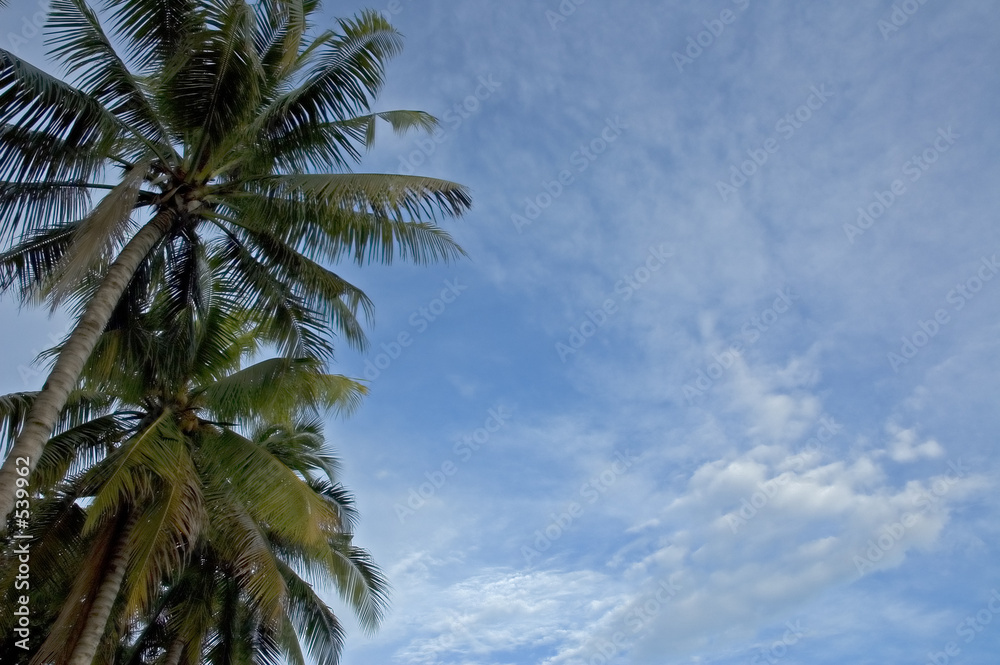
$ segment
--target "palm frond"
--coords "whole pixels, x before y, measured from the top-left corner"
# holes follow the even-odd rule
[[[169,153],[168,135],[140,84],[114,49],[102,27],[95,12],[82,0],[51,0],[47,27],[50,55],[61,61],[70,73],[79,73],[76,83],[81,90],[91,95],[126,125],[149,141],[160,145]]]
[[[163,294],[167,301],[165,316],[176,319],[180,318],[185,310],[189,308],[193,311],[201,311],[205,308],[204,287],[208,270],[201,238],[190,229],[184,229],[167,247]]]
[[[289,174],[311,171],[325,171],[331,168],[347,171],[352,164],[361,160],[360,145],[370,149],[374,142],[378,118],[387,121],[398,136],[414,129],[431,132],[438,126],[437,118],[420,111],[386,111],[339,120],[294,125],[263,136],[240,156],[248,167],[257,164],[266,165],[278,172]]]
[[[106,0],[106,7],[113,11],[111,17],[115,32],[127,45],[127,55],[142,69],[154,69],[162,66],[182,52],[186,36],[204,28],[204,18],[196,0],[124,0],[117,2]]]
[[[340,470],[340,461],[326,451],[322,425],[318,417],[307,420],[297,420],[291,424],[283,424],[263,423],[252,432],[251,438],[265,447],[284,464],[308,480],[315,477],[318,470],[329,482],[334,482]]]
[[[242,125],[258,101],[259,66],[253,46],[255,18],[249,4],[240,0],[225,0],[202,5],[207,29],[186,34],[183,57],[173,71],[167,71],[158,92],[158,106],[169,114],[177,132],[185,133],[192,142],[185,157],[187,171],[197,174],[210,167],[218,150],[213,150]]]
[[[297,359],[275,358],[262,361],[193,391],[194,396],[215,418],[225,421],[241,420],[253,422],[261,417],[273,422],[289,421],[304,410],[334,409],[340,412],[349,412],[356,407],[367,390],[362,384],[343,376],[322,373],[319,361],[311,359]]]
[[[265,534],[228,482],[225,474],[215,475],[211,466],[205,476],[206,496],[211,513],[212,531],[211,541],[228,578],[240,585],[248,596],[253,607],[269,618],[278,616],[287,593],[287,588],[280,573],[278,560]]]
[[[369,321],[373,316],[373,306],[367,296],[359,289],[266,231],[248,229],[239,224],[233,224],[241,231],[233,235],[235,241],[240,243],[253,258],[253,264],[247,267],[252,269],[236,278],[242,282],[250,282],[261,268],[269,278],[288,285],[288,290],[306,307],[322,319],[324,324],[332,322],[334,331],[344,336],[347,342],[356,348],[364,348],[366,334],[357,318],[359,306]]]
[[[438,128],[439,122],[435,117],[425,112],[412,110],[397,110],[380,112],[343,121],[344,126],[356,127],[363,132],[364,145],[369,148],[375,143],[376,120],[381,119],[388,122],[396,135],[403,135],[414,129],[431,132]]]
[[[298,0],[267,0],[256,4],[258,23],[256,44],[260,60],[266,76],[266,80],[274,82],[285,80],[292,71],[299,55],[299,48],[306,31],[308,14],[317,8],[317,3]]]
[[[32,484],[36,491],[45,492],[71,474],[85,470],[102,460],[108,452],[130,432],[130,428],[118,416],[108,414],[70,428],[50,438],[32,475]]]
[[[251,135],[265,141],[276,136],[293,134],[296,128],[313,123],[347,119],[368,113],[371,100],[382,86],[385,62],[402,50],[402,38],[381,15],[373,11],[366,11],[353,19],[340,21],[341,35],[322,36],[314,42],[314,48],[307,48],[299,60],[300,67],[314,57],[316,63],[300,85],[274,99],[252,128]]]
[[[131,221],[130,216],[136,205],[149,165],[147,160],[128,170],[121,180],[76,227],[73,239],[56,271],[51,293],[53,306],[57,305],[80,281],[85,274],[92,271],[99,261],[110,262],[113,251],[124,244]]]
[[[207,520],[207,516],[197,471],[192,461],[180,441],[175,457],[178,469],[170,481],[163,483],[154,500],[142,509],[136,526],[129,535],[130,572],[125,599],[126,612],[130,614],[145,611],[159,592],[164,579],[183,567]]]
[[[309,306],[304,297],[295,293],[293,285],[273,274],[268,265],[258,260],[250,250],[234,235],[230,234],[211,245],[212,258],[225,266],[220,269],[229,289],[243,295],[244,301],[256,324],[258,333],[263,341],[276,345],[286,357],[300,357],[329,358],[333,351],[325,321],[321,314]],[[364,338],[352,340],[350,331],[355,327],[342,324],[338,328],[348,331],[348,341],[353,341],[360,347],[364,347]]]
[[[278,564],[288,590],[287,614],[289,622],[300,634],[309,655],[319,665],[337,665],[346,635],[340,621],[327,605],[316,593],[311,586],[301,579],[291,567],[284,563]]]
[[[0,221],[0,226],[12,229],[20,229],[23,233],[39,227],[43,222],[48,225],[69,222],[81,218],[90,207],[92,185],[84,181],[70,182],[49,181],[33,183],[0,182]]]
[[[26,302],[43,300],[49,291],[57,266],[61,263],[75,236],[79,221],[68,224],[57,225],[30,233],[18,244],[0,255],[0,293],[17,286],[19,297]]]
[[[328,556],[323,558],[328,574],[334,579],[337,592],[355,612],[362,627],[372,633],[378,626],[388,607],[388,582],[375,564],[369,552],[352,544],[350,534],[339,534],[332,538]]]
[[[182,437],[171,411],[166,410],[85,475],[84,485],[96,492],[89,508],[84,532],[90,532],[112,515],[123,505],[135,505],[155,495],[160,481],[181,483],[184,479],[184,468],[179,466],[181,462]]]
[[[0,49],[0,124],[10,135],[8,139],[22,143],[34,136],[36,144],[40,142],[56,143],[66,151],[77,150],[86,156],[97,154],[109,154],[122,129],[120,122],[92,96],[27,63],[6,50]],[[35,168],[36,173],[45,173],[49,168]],[[73,179],[64,173],[59,179]],[[26,176],[22,165],[21,179]]]
[[[5,438],[3,452],[4,457],[7,453],[7,448],[16,436],[21,427],[33,401],[38,392],[18,392],[4,395],[0,395],[0,428],[3,432]]]
[[[257,523],[267,526],[268,531],[291,540],[315,546],[325,541],[329,532],[337,528],[338,517],[329,504],[312,492],[306,483],[261,446],[229,430],[224,430],[211,444],[200,447],[205,471],[217,478],[227,477],[233,495]]]
[[[62,433],[106,414],[114,400],[107,395],[81,390],[70,393],[56,429]],[[6,448],[13,440],[22,425],[30,407],[38,393],[33,391],[0,395],[0,427],[3,431],[4,445],[1,449],[6,455]]]
[[[302,174],[269,178],[259,181],[259,190],[236,197],[232,204],[239,213],[240,223],[255,230],[267,220],[281,219],[282,239],[295,238],[334,261],[347,255],[359,263],[375,261],[390,264],[397,252],[401,259],[422,263],[451,260],[465,254],[450,235],[431,222],[437,215],[458,216],[464,213],[471,203],[467,190],[462,186],[443,180],[422,177],[373,174]]]
[[[352,532],[356,528],[359,516],[355,504],[354,496],[341,484],[319,479],[309,481],[310,486],[316,494],[323,497],[330,505],[335,507],[345,531]]]

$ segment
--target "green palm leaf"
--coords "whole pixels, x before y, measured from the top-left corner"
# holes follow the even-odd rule
[[[121,123],[93,97],[29,64],[7,51],[0,49],[0,126],[4,130],[0,135],[0,154],[3,158],[3,177],[8,180],[13,173],[22,181],[40,178],[70,180],[89,175],[83,168],[92,165],[98,155],[107,154],[121,133]],[[55,149],[56,160],[48,160],[48,151],[41,148]],[[28,153],[34,147],[35,154]]]
[[[76,82],[80,89],[100,102],[102,106],[148,141],[162,144],[167,141],[168,135],[144,90],[113,47],[100,24],[96,13],[82,0],[51,0],[47,28],[50,54],[63,63],[69,73],[81,73]]]
[[[198,9],[198,3],[191,0],[124,0],[112,4],[112,21],[120,38],[128,50],[128,55],[140,69],[158,69],[177,56],[188,34],[203,29],[204,23],[202,12]]]
[[[288,627],[301,626],[302,641],[312,659],[319,665],[336,665],[346,636],[340,621],[309,584],[305,583],[292,568],[284,563],[280,563],[279,568],[288,590]],[[293,644],[298,645],[298,640],[293,640]]]
[[[296,359],[276,358],[262,361],[193,391],[194,398],[216,419],[224,421],[265,419],[278,422],[289,421],[304,410],[333,410],[341,412],[349,412],[358,406],[360,399],[367,391],[362,385],[344,376],[322,373],[320,361],[309,359]]]

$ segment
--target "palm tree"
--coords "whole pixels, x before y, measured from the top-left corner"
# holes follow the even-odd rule
[[[372,103],[382,84],[385,61],[400,51],[400,36],[377,12],[366,12],[312,38],[306,34],[320,3],[307,0],[226,1],[140,0],[112,4],[110,36],[84,0],[53,0],[48,27],[51,53],[76,78],[71,86],[0,49],[0,240],[15,245],[0,257],[0,290],[17,286],[25,299],[48,298],[53,307],[68,298],[79,317],[0,472],[0,517],[9,514],[14,501],[15,458],[26,458],[35,466],[83,367],[109,322],[140,309],[152,285],[166,281],[175,287],[177,309],[198,305],[200,284],[191,278],[197,260],[241,285],[245,306],[270,314],[270,324],[260,330],[289,356],[329,357],[331,330],[314,324],[316,311],[354,345],[364,344],[356,310],[371,311],[365,294],[320,264],[342,260],[391,262],[396,255],[419,263],[454,258],[462,251],[437,224],[438,215],[458,217],[471,205],[467,191],[457,184],[432,178],[348,173],[347,168],[374,139],[377,118],[387,121],[396,131],[433,128],[435,119],[416,111],[372,112]],[[96,206],[89,203],[93,192],[106,192]]]
[[[337,617],[303,578],[302,572],[332,576],[348,603],[357,608],[362,624],[372,629],[377,624],[384,599],[385,582],[373,566],[368,553],[352,545],[348,536],[333,534],[322,549],[302,547],[291,540],[257,528],[248,533],[231,528],[248,521],[236,519],[238,514],[223,513],[214,523],[228,527],[226,532],[212,531],[195,554],[194,561],[166,586],[160,601],[140,633],[114,662],[139,665],[145,657],[166,653],[167,663],[173,653],[179,662],[198,662],[199,656],[209,663],[251,662],[250,652],[257,651],[258,660],[276,661],[280,654],[291,663],[304,663],[301,646],[304,642],[314,661],[326,665],[336,664],[345,634]],[[264,428],[252,439],[290,468],[306,475],[325,466],[325,461],[315,459],[313,441],[320,441],[312,424],[290,429]],[[266,563],[267,575],[260,575],[261,581],[283,589],[284,600],[275,618],[269,618],[268,604],[254,601],[254,589],[238,574],[246,553],[233,547],[248,540],[260,543],[260,559]],[[324,479],[314,478],[308,481],[317,494],[325,496],[341,515],[350,514],[350,501],[343,491]]]
[[[354,407],[364,388],[343,377],[325,374],[315,359],[272,358],[240,369],[243,359],[259,350],[258,321],[227,293],[212,287],[206,311],[177,317],[166,290],[128,326],[104,333],[64,416],[64,428],[46,447],[33,477],[41,496],[30,531],[33,561],[44,563],[48,574],[32,584],[32,606],[38,638],[31,644],[34,662],[85,665],[93,663],[240,663],[283,656],[293,663],[303,663],[303,650],[325,665],[336,661],[344,638],[339,621],[304,578],[331,580],[366,628],[376,627],[385,603],[385,582],[367,553],[350,542],[354,514],[350,496],[336,482],[336,461],[324,451],[320,426],[306,417],[310,410]],[[23,416],[28,395],[0,398],[0,412],[8,427]],[[13,603],[16,557],[11,557],[13,539],[8,539],[6,565],[0,568],[5,602]],[[13,656],[12,617],[0,618],[0,648]]]

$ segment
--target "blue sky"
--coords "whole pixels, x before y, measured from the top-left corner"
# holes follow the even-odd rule
[[[380,107],[425,109],[443,120],[436,137],[384,135],[358,170],[425,174],[466,183],[475,195],[472,214],[449,227],[470,256],[449,266],[344,268],[378,306],[368,354],[340,349],[339,371],[371,380],[371,395],[356,416],[328,425],[363,516],[356,540],[371,550],[393,583],[393,608],[376,636],[351,634],[344,663],[477,664],[995,663],[1000,640],[1000,521],[996,503],[1000,308],[1000,169],[998,132],[1000,20],[993,3],[867,0],[845,4],[765,1],[659,2],[398,0],[375,5],[328,3],[326,16],[346,15],[366,6],[387,12],[407,39],[405,53],[392,64]],[[17,390],[41,380],[22,368],[66,322],[2,302],[5,390]],[[37,37],[19,47],[36,61],[42,47]],[[30,5],[14,3],[15,35]]]

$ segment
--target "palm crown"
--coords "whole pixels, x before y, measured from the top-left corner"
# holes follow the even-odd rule
[[[231,272],[258,304],[292,322],[302,322],[308,308],[332,318],[349,341],[360,344],[363,335],[352,317],[365,296],[315,260],[392,260],[394,251],[415,262],[450,258],[461,251],[432,220],[436,212],[458,216],[469,203],[464,189],[452,183],[428,178],[342,172],[374,138],[375,118],[387,119],[397,130],[433,126],[433,118],[416,111],[370,113],[370,103],[381,85],[384,61],[400,50],[399,36],[377,13],[367,13],[311,40],[304,39],[307,16],[316,3],[210,3],[132,2],[121,5],[113,18],[137,72],[114,49],[93,12],[80,0],[56,0],[50,22],[52,52],[76,78],[77,88],[64,84],[6,53],[0,80],[0,178],[0,234],[9,239],[15,234],[28,238],[3,255],[3,285],[19,284],[25,294],[59,297],[75,291],[83,302],[97,285],[80,278],[106,265],[135,234],[136,225],[151,219],[163,230],[132,282],[148,282],[160,276],[175,287],[181,303],[197,302],[198,281],[190,277],[202,244],[219,269]],[[105,184],[98,176],[115,171],[117,184]],[[89,205],[93,191],[107,190],[96,206]],[[141,284],[133,284],[131,295],[144,294]]]
[[[351,409],[364,390],[352,380],[324,373],[314,359],[281,357],[242,366],[258,349],[252,318],[240,315],[238,304],[215,283],[208,285],[209,305],[178,330],[168,297],[161,296],[127,328],[106,332],[64,414],[64,425],[47,446],[33,477],[39,495],[29,543],[34,561],[45,563],[48,574],[33,581],[34,662],[197,663],[235,663],[281,656],[300,664],[306,651],[319,663],[336,663],[344,634],[338,619],[306,580],[331,581],[367,628],[376,626],[385,604],[385,583],[366,552],[350,542],[354,513],[350,495],[336,482],[337,462],[326,452],[315,414],[324,408]],[[16,542],[10,541],[1,571],[6,602],[13,606]],[[33,395],[21,394],[0,399],[0,415],[14,425]],[[0,648],[14,656],[13,617],[5,614],[0,624]]]
[[[53,0],[48,28],[51,52],[74,78],[72,86],[0,50],[0,238],[15,245],[0,256],[0,288],[19,287],[22,297],[73,301],[80,316],[0,473],[0,515],[13,507],[14,456],[37,460],[86,361],[107,325],[122,325],[160,289],[170,297],[170,311],[203,307],[203,287],[207,274],[226,280],[258,317],[258,335],[281,348],[287,357],[329,358],[334,329],[355,346],[365,343],[356,312],[371,310],[366,295],[323,265],[338,260],[391,262],[396,255],[417,262],[448,259],[462,252],[435,219],[462,214],[470,202],[466,189],[450,182],[424,177],[350,173],[346,169],[374,139],[377,118],[400,130],[434,127],[434,118],[416,111],[372,112],[372,103],[383,82],[384,63],[400,50],[400,37],[380,15],[369,11],[310,38],[319,3],[299,0],[231,1],[137,0],[108,4],[113,33],[105,33],[96,13],[81,0]]]

